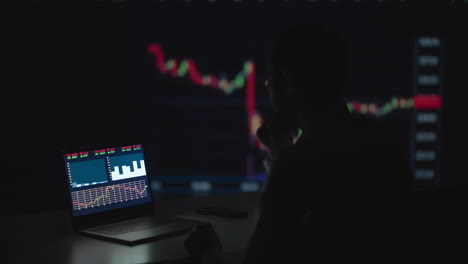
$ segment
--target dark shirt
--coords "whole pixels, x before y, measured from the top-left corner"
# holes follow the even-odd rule
[[[411,188],[411,170],[404,161],[402,152],[392,142],[381,128],[369,120],[351,116],[349,113],[326,127],[318,127],[302,137],[296,144],[281,153],[274,163],[260,202],[258,221],[246,254],[245,263],[301,263],[305,260],[320,260],[323,256],[329,260],[349,254],[360,256],[387,250],[391,250],[386,243],[401,233],[406,209],[403,205]]]

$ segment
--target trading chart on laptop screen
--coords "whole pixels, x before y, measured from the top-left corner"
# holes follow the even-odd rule
[[[142,120],[148,124],[146,131],[160,153],[154,158],[159,166],[155,179],[162,192],[181,192],[204,191],[219,192],[258,191],[266,176],[261,162],[266,150],[256,136],[256,131],[271,111],[267,92],[263,84],[265,78],[266,46],[273,32],[290,23],[319,23],[344,35],[348,45],[348,69],[345,86],[346,105],[351,113],[373,119],[382,124],[394,141],[404,149],[406,159],[411,165],[415,182],[436,185],[440,174],[440,152],[442,129],[442,110],[444,106],[444,74],[446,70],[445,43],[450,37],[446,30],[447,26],[430,12],[423,14],[401,4],[380,6],[344,7],[338,3],[316,4],[303,2],[300,9],[286,5],[271,5],[262,11],[262,4],[250,5],[245,3],[231,6],[230,12],[223,13],[222,8],[214,3],[173,5],[168,4],[133,6],[130,24],[131,50],[134,68],[131,97],[140,104]],[[313,89],[324,89],[327,87],[309,87]],[[312,102],[322,98],[310,98]]]
[[[149,189],[148,178],[146,171],[143,149],[142,145],[125,146],[70,153],[64,155],[64,160],[68,179],[68,183],[73,211],[73,215],[82,215],[110,210],[135,205],[151,202],[151,190]]]

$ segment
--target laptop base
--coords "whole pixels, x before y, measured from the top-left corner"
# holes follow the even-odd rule
[[[188,233],[193,230],[196,225],[200,223],[190,220],[181,219],[180,221],[176,221],[171,223],[168,223],[158,226],[147,228],[140,230],[126,232],[118,234],[109,234],[93,231],[95,228],[80,230],[78,232],[84,235],[95,238],[127,245],[135,245],[151,241],[173,237],[183,235]]]

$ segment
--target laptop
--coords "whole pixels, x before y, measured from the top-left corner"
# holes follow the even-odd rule
[[[154,209],[154,200],[152,196],[151,185],[147,171],[144,149],[142,143],[133,145],[118,146],[95,149],[83,149],[62,153],[65,169],[65,175],[69,192],[69,202],[73,228],[80,233],[92,237],[129,245],[133,245],[153,240],[185,234],[194,228],[200,222],[175,217],[158,215]]]

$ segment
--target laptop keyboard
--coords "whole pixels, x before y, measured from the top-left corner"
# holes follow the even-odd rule
[[[172,220],[166,219],[160,219],[156,222],[152,216],[123,222],[122,222],[95,228],[88,230],[90,231],[107,235],[117,235],[130,232],[151,228],[175,222],[177,220],[171,219]]]

